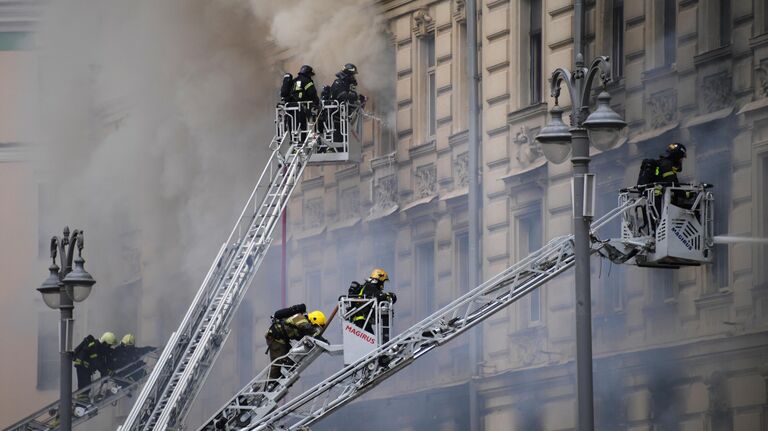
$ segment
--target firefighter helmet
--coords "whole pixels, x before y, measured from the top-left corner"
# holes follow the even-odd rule
[[[371,273],[370,278],[378,280],[383,283],[384,282],[390,280],[386,271],[380,268],[375,268]]]
[[[312,76],[315,74],[312,67],[308,65],[302,65],[298,73],[300,75]]]
[[[115,334],[112,332],[104,332],[100,338],[100,342],[106,344],[110,346],[114,346],[117,342]]]
[[[355,65],[351,63],[348,63],[344,65],[344,72],[346,72],[347,74],[354,75],[358,73],[357,69]]]
[[[135,344],[135,337],[134,335],[129,333],[130,334],[125,334],[121,340],[121,344],[128,346],[134,346]]]
[[[310,312],[307,317],[312,324],[316,326],[325,326],[326,322],[326,318],[323,312],[318,310],[317,310]]]
[[[679,143],[672,143],[667,146],[666,151],[671,158],[678,160],[685,158],[687,151],[685,146]]]

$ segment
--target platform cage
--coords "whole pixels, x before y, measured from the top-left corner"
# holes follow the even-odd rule
[[[285,103],[277,105],[275,112],[275,119],[276,135],[280,136],[289,131],[292,143],[298,144],[305,139],[309,130],[315,130],[319,135],[317,147],[308,162],[312,164],[324,164],[350,162],[359,162],[361,157],[362,111],[357,105],[331,100],[324,100],[319,108],[311,102]]]
[[[712,262],[713,244],[713,196],[710,190],[712,186],[708,184],[660,187],[660,185],[623,189],[619,196],[619,206],[623,205],[632,200],[643,199],[643,203],[625,212],[621,224],[621,240],[625,245],[645,246],[647,250],[634,258],[634,263],[642,266],[673,267],[697,265]]]
[[[341,297],[339,303],[339,312],[342,318],[344,361],[346,365],[356,361],[384,344],[390,339],[393,319],[392,302],[384,300],[380,301],[374,298],[359,298]]]

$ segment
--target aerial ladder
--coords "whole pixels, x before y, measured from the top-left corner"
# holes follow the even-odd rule
[[[79,425],[95,417],[101,410],[115,405],[123,398],[135,393],[148,374],[149,368],[146,361],[155,355],[148,353],[134,362],[116,370],[114,374],[101,377],[87,386],[72,393],[73,426]],[[58,411],[60,404],[58,400],[45,406],[3,430],[4,431],[57,431],[60,425]]]
[[[444,307],[389,341],[381,337],[382,328],[376,328],[373,334],[355,329],[349,321],[343,322],[345,367],[281,406],[265,402],[241,403],[231,410],[247,420],[226,422],[216,429],[209,421],[201,430],[244,430],[267,431],[284,430],[301,431],[365,393],[430,351],[446,343],[546,283],[573,266],[575,261],[573,235],[552,239],[543,247]],[[708,185],[685,185],[666,188],[659,199],[654,188],[637,188],[621,190],[619,206],[591,224],[591,251],[615,262],[635,264],[641,266],[676,267],[683,265],[697,265],[712,262],[712,195]],[[621,217],[621,238],[600,240],[598,230],[617,217]],[[377,341],[367,352],[358,347],[371,336]],[[348,298],[340,298],[341,317],[348,316]],[[362,338],[356,347],[352,341],[356,338]],[[380,313],[377,322],[382,322]]]
[[[204,280],[177,330],[173,332],[126,419],[118,429],[124,431],[166,430],[180,428],[193,400],[199,391],[230,332],[230,324],[248,286],[263,260],[271,243],[274,229],[295,187],[309,163],[336,163],[359,160],[359,147],[350,142],[350,123],[357,118],[359,108],[335,101],[324,101],[320,107],[310,107],[308,103],[278,104],[275,119],[276,133],[269,145],[272,152],[258,181],[226,241],[221,246]]]

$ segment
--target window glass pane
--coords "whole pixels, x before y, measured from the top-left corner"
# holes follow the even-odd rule
[[[613,15],[612,14],[613,30],[613,47],[611,60],[613,68],[613,78],[616,80],[623,76],[624,68],[624,7],[623,0],[614,0]]]
[[[675,62],[676,58],[676,0],[664,0],[664,44],[665,64],[669,65]]]
[[[720,0],[719,16],[720,30],[720,47],[730,45],[731,39],[731,0]]]
[[[436,89],[435,74],[433,70],[428,77],[428,95],[429,99],[428,104],[428,110],[429,116],[428,120],[429,124],[429,135],[434,136],[436,132]]]
[[[541,0],[531,0],[530,5],[530,29],[531,33],[540,33],[542,26],[541,22],[542,20],[542,4]]]
[[[457,235],[456,244],[457,266],[457,273],[458,293],[464,293],[470,290],[469,281],[469,238],[468,233],[464,233]]]
[[[426,64],[428,68],[434,67],[436,63],[435,54],[435,38],[432,33],[424,38],[426,60]]]
[[[530,83],[530,103],[533,104],[541,102],[542,98],[541,78],[542,72],[541,47],[541,34],[540,33],[531,36],[530,43],[530,54],[531,64],[529,81]]]

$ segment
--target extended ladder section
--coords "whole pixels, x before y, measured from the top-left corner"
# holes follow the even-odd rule
[[[317,135],[312,126],[306,131],[288,131],[274,138],[271,145],[273,151],[262,173],[228,239],[221,247],[200,288],[179,327],[171,336],[155,367],[120,430],[165,430],[170,427],[178,427],[183,420],[191,403],[208,374],[228,335],[230,322],[252,278],[262,261],[271,242],[273,231],[288,200],[316,147]],[[297,142],[298,135],[303,139]]]
[[[228,402],[221,410],[210,418],[199,430],[204,431],[239,429],[252,423],[256,423],[275,408],[278,402],[286,396],[290,387],[298,380],[301,373],[324,352],[335,354],[341,353],[341,346],[333,346],[311,337],[304,337],[300,342],[295,343],[287,355],[277,359],[263,370]],[[269,379],[271,367],[278,367],[280,377],[276,379]]]
[[[449,304],[375,350],[345,367],[341,370],[270,413],[259,423],[239,428],[245,430],[302,430],[363,394],[430,351],[458,336],[573,266],[574,262],[573,235],[553,239],[542,248]],[[591,225],[594,232],[625,211],[636,206],[637,202],[626,202]],[[592,252],[596,252],[604,244],[594,240]]]
[[[149,366],[145,363],[146,356],[116,371],[114,375],[101,378],[95,381],[88,386],[73,393],[72,418],[74,427],[79,425],[96,416],[99,411],[112,405],[121,399],[132,394],[145,379],[149,371]],[[55,431],[59,429],[59,401],[57,400],[7,428],[2,431]]]

